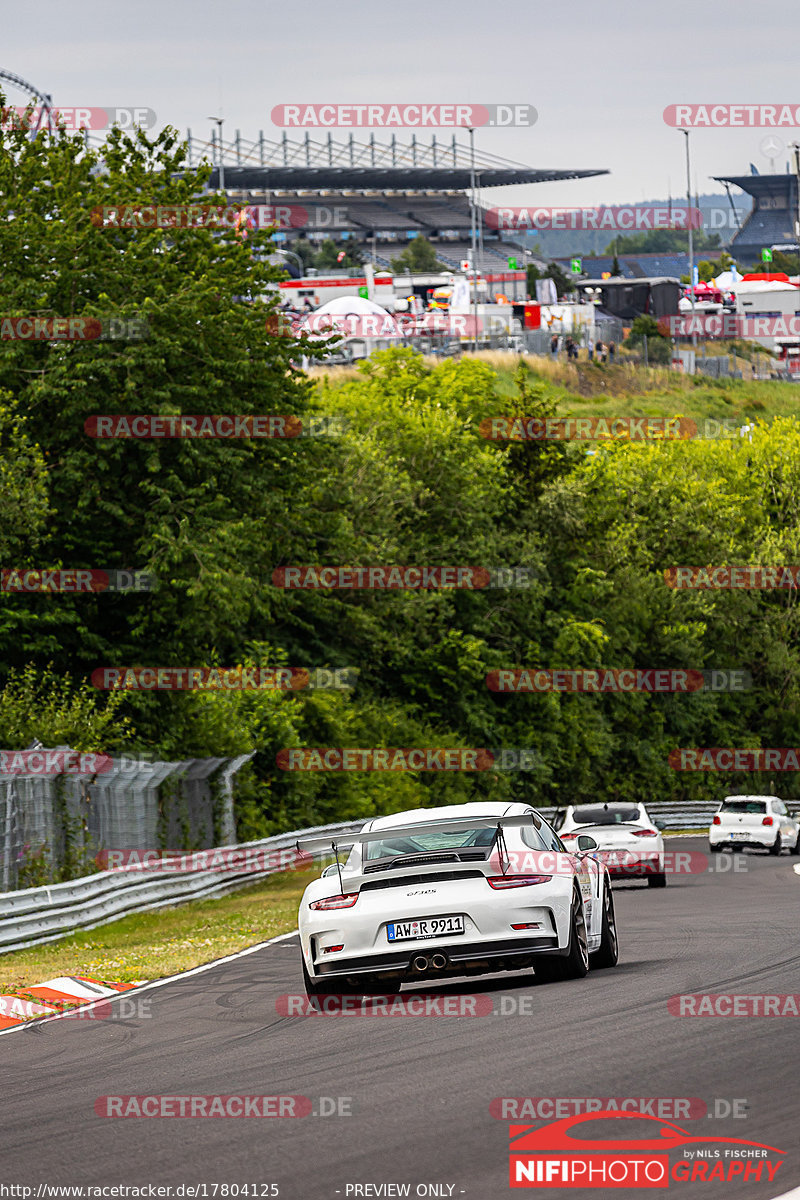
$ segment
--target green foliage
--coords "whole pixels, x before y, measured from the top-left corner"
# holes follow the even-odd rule
[[[344,269],[360,265],[363,261],[363,255],[357,244],[350,239],[343,241],[338,245],[332,238],[326,238],[321,244],[318,251],[311,260],[311,265],[320,270]],[[339,257],[340,253],[345,255],[340,261]]]
[[[605,254],[679,253],[688,251],[688,231],[669,229],[657,229],[617,237],[606,247]],[[707,249],[714,249],[720,247],[720,235],[716,233],[707,233],[701,229],[692,230],[694,253]]]
[[[151,337],[135,343],[0,342],[0,479],[7,501],[0,519],[0,544],[7,563],[146,569],[160,581],[151,594],[0,595],[0,746],[68,743],[80,750],[125,750],[170,759],[255,753],[236,783],[237,837],[244,839],[303,825],[484,797],[547,804],[575,799],[714,796],[731,780],[671,771],[666,756],[675,746],[791,745],[797,743],[800,678],[796,603],[790,592],[674,592],[664,583],[663,570],[679,564],[800,562],[800,431],[793,417],[759,427],[751,440],[625,445],[491,439],[482,423],[498,417],[545,421],[581,401],[522,363],[505,376],[476,357],[432,363],[406,347],[375,354],[341,382],[312,384],[294,365],[302,349],[293,340],[266,335],[267,294],[280,271],[263,263],[271,243],[208,230],[99,230],[90,225],[90,208],[137,197],[174,204],[191,200],[207,176],[185,170],[184,152],[171,130],[152,141],[116,131],[104,151],[106,174],[80,139],[0,135],[0,255],[8,313],[139,315],[150,321]],[[727,667],[752,672],[754,692],[680,695],[507,694],[488,690],[486,674],[497,669],[606,667]],[[354,690],[98,692],[87,680],[97,665],[350,668],[358,674]],[[138,413],[338,415],[342,432],[332,436],[264,440],[97,440],[83,432],[90,415]],[[535,771],[370,773],[287,771],[279,766],[281,749],[315,747],[524,747],[538,756]],[[520,586],[407,590],[288,590],[272,584],[275,569],[290,565],[526,567]],[[789,406],[780,392],[704,380],[647,380],[656,391],[626,399],[626,411],[660,413],[659,402],[717,415],[753,416],[764,403]],[[652,317],[635,320],[628,344],[647,342],[650,362],[670,350]],[[176,796],[164,792],[157,836],[163,845],[169,817],[187,822]],[[578,373],[581,388],[613,386],[611,370]],[[570,284],[552,263],[546,270],[563,292]],[[26,868],[34,879],[41,850],[32,846]],[[76,829],[69,855],[79,855],[86,830]],[[424,239],[414,239],[406,253],[427,256]]]
[[[40,668],[31,662],[23,669],[9,671],[0,694],[0,746],[11,749],[24,748],[36,737],[45,746],[65,744],[80,752],[110,752],[124,745],[131,732],[131,719],[119,713],[127,698],[123,692],[111,692],[101,700],[88,681],[74,682],[69,674],[56,674],[51,664]]]
[[[392,270],[396,272],[427,273],[449,269],[437,259],[434,246],[421,234],[410,241],[400,254],[391,260]]]

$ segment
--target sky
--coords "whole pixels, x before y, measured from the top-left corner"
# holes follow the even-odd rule
[[[226,136],[239,128],[244,140],[280,137],[270,115],[274,105],[351,102],[532,104],[539,116],[533,128],[477,130],[475,148],[537,168],[607,168],[611,174],[593,179],[499,189],[483,194],[483,203],[563,205],[612,204],[686,194],[684,136],[664,122],[663,111],[668,104],[800,104],[800,10],[796,0],[670,0],[664,6],[635,0],[499,0],[438,0],[421,6],[374,0],[307,1],[249,0],[141,0],[125,5],[38,0],[34,9],[4,1],[0,67],[29,81],[63,107],[131,106],[155,109],[159,127],[170,124],[201,137],[210,136],[209,116],[224,116]],[[719,191],[712,176],[748,174],[751,161],[764,174],[771,168],[762,147],[768,128],[695,129],[691,134],[692,192]],[[782,172],[800,128],[774,131],[786,149],[777,153],[776,166]],[[8,86],[7,100],[24,104],[23,93]],[[453,131],[439,130],[436,139],[450,140]],[[347,139],[350,130],[333,131],[334,138]],[[328,131],[311,131],[312,137],[325,138]],[[370,131],[353,131],[367,141]]]

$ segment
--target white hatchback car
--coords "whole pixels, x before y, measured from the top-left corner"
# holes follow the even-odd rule
[[[793,854],[800,854],[800,822],[788,813],[785,803],[779,798],[772,796],[729,796],[724,799],[709,828],[709,849],[713,852],[720,852],[726,847],[736,850],[743,846],[751,846],[767,849],[771,854],[778,855],[784,847],[789,848]]]
[[[666,886],[663,838],[660,831],[664,825],[659,821],[653,823],[642,803],[607,802],[589,805],[568,806],[558,828],[559,836],[568,848],[576,843],[580,834],[589,834],[597,843],[598,849],[594,854],[605,866],[612,878],[647,878],[649,887],[662,888]]]

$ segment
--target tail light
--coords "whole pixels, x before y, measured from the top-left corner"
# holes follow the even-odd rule
[[[487,877],[488,884],[495,890],[502,890],[519,887],[534,885],[549,882],[553,876],[549,875],[506,875],[504,876],[497,876]]]
[[[564,841],[575,840],[579,835],[573,832],[574,833],[568,833],[560,834],[561,840]]]
[[[337,895],[318,900],[310,903],[308,907],[312,910],[321,911],[349,908],[355,905],[358,898],[359,893],[354,893]]]
[[[773,818],[769,816],[762,818],[762,825],[767,826],[773,826]]]
[[[712,822],[713,825],[721,825],[721,817],[718,815],[714,815]]]
[[[640,829],[634,831],[634,836],[641,837],[653,837],[658,836],[658,831],[654,829]]]

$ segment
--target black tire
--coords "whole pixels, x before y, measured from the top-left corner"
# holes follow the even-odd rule
[[[562,956],[543,956],[534,960],[534,968],[536,976],[545,983],[586,977],[589,969],[589,959],[585,917],[580,894],[576,891],[573,896],[570,923],[570,936],[567,954]]]
[[[355,989],[344,980],[325,976],[312,979],[307,970],[304,959],[302,965],[304,986],[307,996],[310,1000],[317,996],[342,995],[350,995],[355,994]]]
[[[659,874],[653,874],[648,876],[648,887],[653,888],[665,888],[667,885],[667,879],[666,874],[662,872]]]
[[[709,853],[724,853],[725,848],[723,843],[716,843],[716,844],[709,842]]]
[[[615,966],[618,961],[618,940],[616,928],[613,898],[610,885],[610,880],[606,879],[604,887],[603,902],[603,912],[601,928],[601,940],[599,948],[589,957],[592,969],[601,969]]]
[[[780,855],[782,848],[782,841],[779,831],[772,846],[769,847],[769,854],[776,856]]]
[[[800,855],[800,832],[799,832],[794,846],[791,849],[790,853],[793,855]]]
[[[375,982],[358,986],[354,989],[357,993],[365,995],[395,995],[399,994],[401,986],[401,980],[395,980],[387,981],[383,980],[377,980]]]
[[[311,980],[304,959],[302,963],[303,973],[303,980],[307,997],[311,999],[316,996],[341,995],[396,995],[400,992],[401,980],[355,983],[351,984],[340,977],[336,978],[324,977]]]

